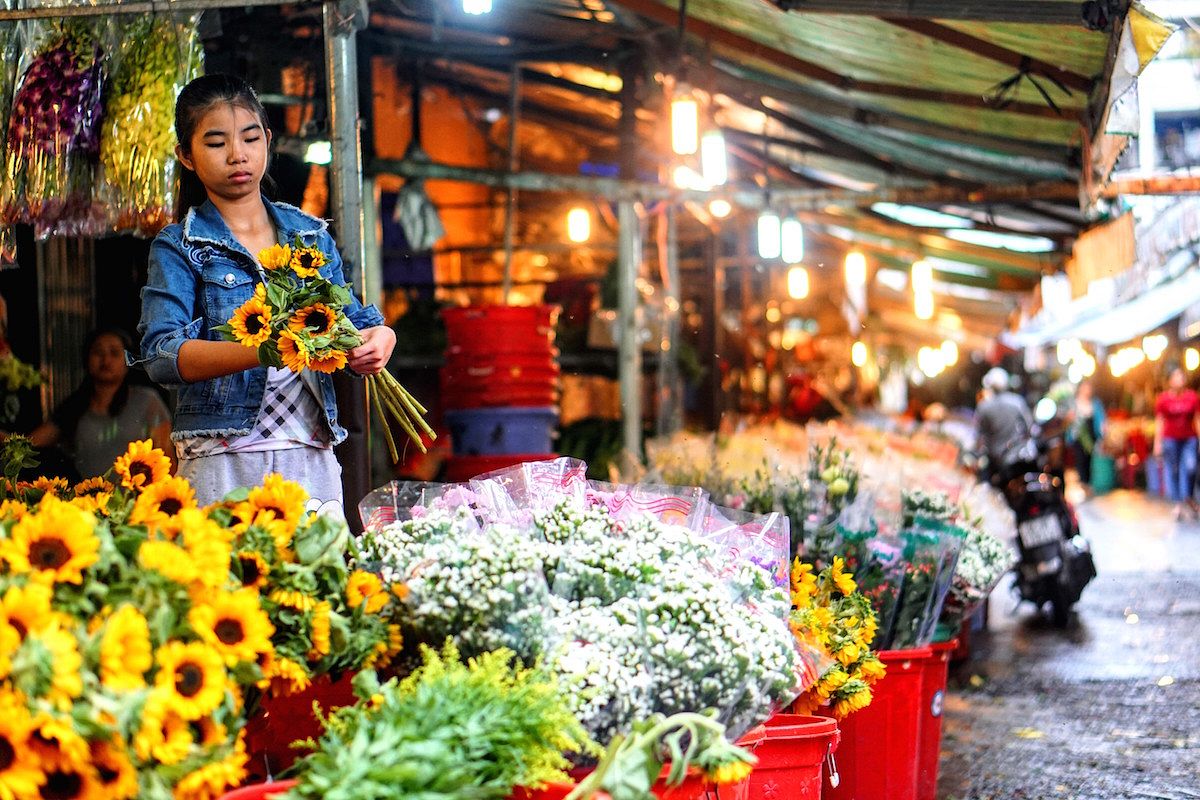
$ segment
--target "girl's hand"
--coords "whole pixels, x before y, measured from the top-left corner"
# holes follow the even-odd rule
[[[396,342],[395,332],[388,326],[382,325],[364,329],[360,332],[364,343],[348,352],[348,366],[360,375],[372,375],[381,372],[389,361]]]

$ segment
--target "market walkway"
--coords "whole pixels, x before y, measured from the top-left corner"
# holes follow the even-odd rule
[[[940,796],[945,800],[983,800],[1051,798],[1055,800],[1200,799],[1200,524],[1174,524],[1167,506],[1136,493],[1120,492],[1080,505],[1081,527],[1093,544],[1100,576],[1086,591],[1073,624],[1063,632],[1040,620],[1027,604],[1012,614],[1015,602],[1003,586],[993,595],[989,633],[978,635],[973,658],[952,673],[952,691],[948,694]]]

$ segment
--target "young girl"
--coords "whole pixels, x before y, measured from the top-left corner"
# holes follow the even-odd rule
[[[275,472],[300,484],[327,508],[342,501],[341,471],[331,449],[348,435],[340,424],[331,376],[306,370],[300,373],[259,366],[255,349],[224,340],[212,328],[227,322],[264,278],[256,254],[270,246],[299,239],[318,248],[330,258],[320,274],[335,283],[344,283],[341,259],[325,223],[287,204],[269,202],[261,193],[272,138],[265,112],[253,89],[239,78],[209,74],[185,86],[176,103],[177,157],[184,168],[177,223],[165,228],[152,244],[140,326],[142,361],[154,381],[179,389],[172,434],[180,464],[178,473],[191,481],[201,505],[217,501],[234,488],[259,485],[267,473]],[[396,340],[377,309],[354,300],[345,312],[362,334],[363,344],[349,353],[348,366],[360,375],[376,374],[386,366]]]

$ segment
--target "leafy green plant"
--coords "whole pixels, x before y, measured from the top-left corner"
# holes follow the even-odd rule
[[[354,677],[358,704],[337,710],[324,719],[325,730],[319,741],[305,743],[316,750],[296,764],[298,783],[286,796],[290,800],[485,800],[506,798],[515,786],[535,787],[566,778],[567,753],[600,755],[570,710],[555,681],[538,669],[521,668],[511,651],[499,650],[463,662],[455,645],[447,643],[441,651],[422,647],[423,664],[403,681],[393,679],[380,686],[374,672],[364,671]]]
[[[5,481],[0,487],[0,499],[7,499],[22,471],[38,466],[37,451],[33,446],[31,440],[23,436],[8,436],[0,446],[0,456],[3,460],[3,473]]]

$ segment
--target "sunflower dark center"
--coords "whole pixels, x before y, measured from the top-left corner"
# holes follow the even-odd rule
[[[135,462],[129,466],[129,473],[132,479],[140,476],[144,477],[148,481],[153,477],[153,471],[148,465],[143,462]]]
[[[10,741],[4,737],[0,737],[0,774],[8,769],[15,762],[15,749]]]
[[[242,582],[243,586],[249,586],[258,582],[262,576],[260,568],[257,559],[246,557],[238,559],[241,566]]]
[[[286,518],[286,516],[280,508],[275,506],[263,506],[260,510],[270,512],[274,514],[275,519],[282,520]]]
[[[329,327],[330,321],[327,312],[317,310],[309,313],[307,320],[307,326],[315,328],[319,330],[324,330]]]
[[[30,545],[29,556],[31,564],[40,569],[46,570],[57,569],[68,562],[71,557],[71,551],[61,539],[48,537],[36,541]]]
[[[21,641],[24,641],[28,633],[28,629],[23,622],[15,618],[10,618],[9,621],[10,626],[16,630]]]
[[[40,796],[46,800],[68,800],[80,796],[84,787],[82,776],[76,772],[51,771],[46,774],[46,782],[40,789]]]
[[[299,256],[299,261],[303,269],[311,269],[315,260],[314,254],[309,253],[301,253]]]
[[[245,325],[247,332],[252,335],[261,331],[266,326],[261,315],[255,314],[246,318]]]
[[[180,695],[190,698],[199,693],[204,684],[204,676],[203,669],[197,664],[191,662],[182,664],[177,668],[175,681],[176,689]]]
[[[182,510],[183,506],[182,502],[176,498],[167,498],[159,503],[159,507],[160,511],[169,516],[174,516]]]
[[[219,640],[224,644],[229,645],[241,643],[245,638],[245,633],[240,621],[233,619],[221,619],[214,627],[214,632]]]
[[[98,777],[102,783],[108,785],[116,782],[120,775],[120,771],[107,765],[100,764],[96,765]]]

